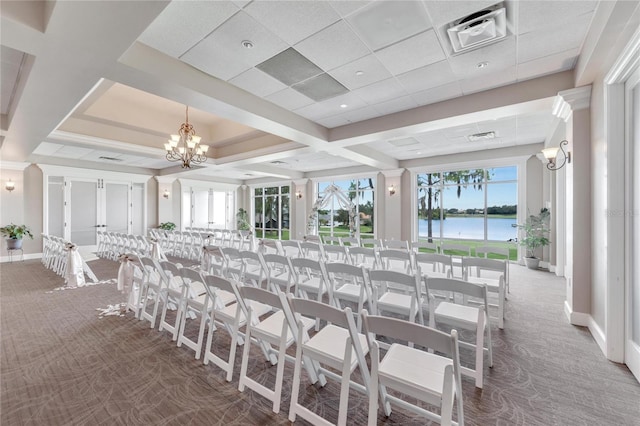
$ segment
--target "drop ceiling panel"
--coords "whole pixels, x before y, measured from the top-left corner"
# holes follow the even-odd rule
[[[582,45],[593,15],[591,12],[571,20],[571,25],[564,24],[556,27],[536,30],[519,36],[518,55],[518,62],[525,62],[553,54],[572,49],[578,48]]]
[[[456,79],[452,71],[448,61],[442,61],[437,63],[411,71],[398,76],[398,80],[407,91],[409,93],[420,91],[450,83]]]
[[[337,67],[369,54],[369,50],[349,27],[345,22],[341,20],[327,28],[302,41],[295,46],[297,50],[325,71],[331,70]]]
[[[144,31],[138,40],[173,57],[179,57],[205,37],[240,9],[230,1],[205,2],[201,1],[174,1],[169,4],[152,24]]]
[[[496,0],[470,0],[464,1],[431,1],[425,2],[425,6],[435,28],[466,16],[498,3]]]
[[[280,91],[272,94],[266,97],[266,99],[286,109],[293,110],[298,109],[313,103],[314,101],[295,90],[290,88],[285,89]]]
[[[294,85],[291,87],[304,95],[318,102],[322,101],[326,99],[333,98],[341,94],[348,92],[348,89],[328,74],[324,73],[306,80],[300,83]]]
[[[597,5],[598,1],[553,1],[541,3],[528,1],[518,3],[518,34],[522,34],[530,32],[539,31],[542,29],[562,25],[571,26],[574,18],[593,11]]]
[[[466,79],[499,73],[503,70],[516,64],[516,44],[515,37],[509,37],[499,42],[459,55],[451,57],[449,60],[452,70],[457,77]],[[482,63],[486,63],[486,67],[477,67]]]
[[[350,109],[342,113],[319,120],[319,124],[329,128],[331,128],[368,119],[379,116],[380,112],[375,107],[369,106],[365,106],[365,107],[352,110]]]
[[[347,19],[356,32],[371,50],[375,51],[410,37],[431,28],[431,24],[423,6],[422,2],[410,1],[391,1],[387,2],[373,2],[365,7],[351,14]]]
[[[455,81],[450,83],[430,89],[413,93],[411,95],[418,105],[426,105],[454,98],[462,95],[462,91],[459,82]]]
[[[410,96],[409,95],[402,97],[393,99],[383,102],[375,104],[375,108],[383,115],[391,114],[399,111],[403,111],[409,109],[417,107],[418,106],[417,102]]]
[[[349,89],[352,90],[369,85],[376,82],[390,78],[391,74],[374,55],[368,55],[337,68],[328,73]]]
[[[573,69],[577,61],[579,53],[579,49],[573,49],[548,56],[547,56],[517,65],[517,75],[518,81],[534,78],[549,74],[563,71]]]
[[[399,97],[406,96],[407,92],[401,84],[394,78],[390,78],[353,91],[352,92],[369,104],[374,104],[393,99]]]
[[[462,90],[465,95],[506,85],[516,83],[516,67],[513,66],[495,73],[480,76],[460,81]]]
[[[296,1],[254,1],[244,10],[291,46],[337,21],[341,18],[336,11],[326,2]]]
[[[289,48],[257,65],[257,68],[280,81],[288,86],[295,84],[322,73],[322,70],[293,48]]]
[[[402,41],[376,52],[376,55],[384,65],[392,74],[396,75],[434,63],[441,61],[445,59],[445,55],[433,30],[429,30]]]
[[[181,57],[186,62],[201,70],[221,79],[227,80],[260,63],[286,49],[287,45],[283,41],[246,13],[241,11],[228,20],[203,40]],[[242,46],[243,39],[253,41],[254,47],[249,49]]]
[[[229,82],[251,93],[264,97],[287,88],[287,86],[269,75],[256,68],[252,68],[248,70],[228,81]]]

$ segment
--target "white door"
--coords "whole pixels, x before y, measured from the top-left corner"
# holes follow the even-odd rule
[[[104,220],[101,225],[107,225],[101,229],[111,232],[115,232],[128,234],[130,222],[129,218],[130,194],[130,187],[128,183],[104,182],[104,205],[100,207]]]
[[[626,224],[627,228],[626,234],[630,239],[627,247],[629,251],[628,259],[628,269],[626,295],[626,313],[625,362],[638,380],[640,381],[640,67],[633,74],[627,81],[625,89],[626,95],[626,105],[627,131],[630,153],[629,157],[631,162],[629,170],[630,184],[628,195],[629,204]]]
[[[99,225],[98,220],[99,184],[98,180],[89,181],[83,180],[73,180],[68,182],[69,193],[68,211],[67,215],[68,219],[65,224],[68,231],[64,237],[79,246],[95,246],[97,243],[97,232]]]

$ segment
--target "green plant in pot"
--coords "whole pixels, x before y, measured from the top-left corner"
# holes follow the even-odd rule
[[[237,230],[251,230],[251,226],[249,222],[248,216],[248,212],[244,209],[243,208],[239,208],[237,213],[236,214],[236,222]]]
[[[550,230],[549,225],[550,212],[546,209],[542,209],[538,215],[530,215],[524,224],[518,224],[518,228],[523,231],[523,235],[519,240],[519,244],[526,248],[526,255],[524,259],[526,266],[531,269],[537,269],[539,265],[540,260],[536,255],[536,249],[547,246],[551,243],[548,238]]]
[[[7,249],[21,249],[22,247],[23,238],[27,236],[33,240],[33,236],[30,229],[25,225],[19,225],[11,224],[0,228],[1,234],[7,237],[6,241],[7,243]]]
[[[160,223],[159,228],[163,230],[173,231],[176,227],[175,223],[171,222],[163,222],[165,223]]]

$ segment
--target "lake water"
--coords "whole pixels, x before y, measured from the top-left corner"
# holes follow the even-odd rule
[[[484,240],[484,217],[448,217],[443,221],[443,238],[466,239],[471,239]],[[515,218],[487,218],[487,239],[493,241],[505,241],[517,238],[517,228],[513,226],[517,223]],[[426,238],[428,234],[428,223],[426,219],[419,219],[419,237]],[[441,222],[440,220],[432,220],[432,234],[434,238],[439,238]]]

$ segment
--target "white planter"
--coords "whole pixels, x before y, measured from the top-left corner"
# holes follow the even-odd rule
[[[535,258],[528,257],[524,257],[525,265],[526,263],[527,268],[532,269],[538,269],[540,259],[533,257]]]
[[[22,247],[23,239],[14,239],[8,238],[6,239],[7,249],[9,250],[22,249]]]

